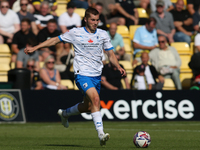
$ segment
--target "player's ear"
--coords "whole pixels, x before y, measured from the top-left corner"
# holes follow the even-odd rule
[[[84,21],[86,22],[86,17],[84,17]]]

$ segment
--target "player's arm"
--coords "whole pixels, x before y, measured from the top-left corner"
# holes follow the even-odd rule
[[[110,62],[116,66],[119,71],[120,71],[122,76],[126,76],[126,73],[124,69],[122,68],[121,67],[119,64],[117,59],[113,51],[114,50],[109,50],[107,51],[106,52],[107,56],[108,54],[109,60]]]
[[[60,42],[60,39],[57,37],[53,37],[55,38],[51,38],[43,42],[38,45],[33,47],[25,48],[24,51],[26,54],[31,53],[41,48],[53,46]]]

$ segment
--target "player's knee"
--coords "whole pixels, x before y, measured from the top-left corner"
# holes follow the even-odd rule
[[[97,107],[100,107],[100,100],[98,96],[95,96],[93,99],[93,105]]]

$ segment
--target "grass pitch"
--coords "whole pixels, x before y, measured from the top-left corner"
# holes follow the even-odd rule
[[[65,128],[59,123],[37,123],[15,124],[0,124],[0,150],[91,150],[95,149],[122,150],[128,150],[137,149],[132,142],[134,134],[138,131],[142,130],[147,132],[150,134],[152,142],[148,148],[150,150],[200,150],[200,122],[193,122],[189,121],[181,122],[134,122],[104,122],[104,131],[110,133],[111,137],[107,143],[106,147],[101,147],[92,121],[88,122],[70,122],[70,128]]]

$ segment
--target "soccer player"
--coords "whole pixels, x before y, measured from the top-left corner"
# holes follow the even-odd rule
[[[57,37],[51,38],[36,46],[31,48],[26,48],[24,51],[26,54],[31,53],[36,50],[45,47],[52,46],[60,42],[65,42],[72,43],[74,47],[75,53],[74,62],[73,64],[76,84],[81,92],[83,93],[83,97],[84,101],[64,110],[60,109],[57,111],[61,118],[63,126],[67,128],[69,126],[68,122],[68,118],[73,115],[77,115],[81,113],[87,112],[91,112],[92,118],[97,131],[101,146],[106,144],[106,142],[110,137],[109,133],[104,133],[103,128],[103,124],[101,115],[100,110],[100,100],[99,96],[101,83],[101,76],[103,65],[102,63],[103,49],[105,50],[108,56],[110,61],[114,64],[121,73],[122,77],[126,75],[125,70],[122,68],[120,66],[113,51],[113,47],[110,41],[110,39],[106,31],[97,28],[99,20],[99,14],[97,10],[93,8],[88,8],[85,13],[85,17],[84,19],[86,23],[85,27],[78,28],[74,28],[63,34]]]

